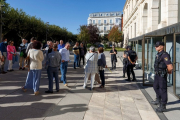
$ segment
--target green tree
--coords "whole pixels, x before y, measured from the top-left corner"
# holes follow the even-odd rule
[[[108,37],[108,40],[112,42],[121,42],[122,40],[122,33],[123,32],[119,31],[118,26],[114,26],[110,31],[107,37]]]
[[[81,25],[79,29],[80,32],[79,33],[77,37],[77,40],[85,43],[85,46],[88,42],[89,44],[90,37],[88,27],[85,25]]]

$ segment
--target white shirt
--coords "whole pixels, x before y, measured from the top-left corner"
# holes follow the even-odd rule
[[[62,58],[61,59],[61,60],[68,61],[71,59],[69,57],[70,53],[69,55],[69,50],[65,49],[67,48],[63,48],[59,50],[60,53]]]
[[[28,56],[30,56],[30,70],[38,70],[42,69],[42,62],[44,58],[43,53],[41,50],[34,49],[30,49],[28,53]]]

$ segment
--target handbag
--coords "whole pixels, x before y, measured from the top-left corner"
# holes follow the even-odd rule
[[[25,66],[26,68],[30,68],[30,60],[29,55],[25,60]]]
[[[96,73],[95,75],[95,79],[94,77],[95,81],[97,81],[100,85],[101,83],[100,78],[98,73]],[[88,80],[91,80],[91,73],[88,78]]]

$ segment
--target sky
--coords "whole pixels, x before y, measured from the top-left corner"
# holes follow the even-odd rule
[[[99,12],[106,12],[123,11],[123,8],[126,0],[8,0],[5,2],[9,3],[11,7],[21,9],[25,12],[31,16],[37,16],[35,17],[40,18],[45,22],[49,22],[49,24],[52,24],[67,28],[68,30],[74,34],[78,34],[78,29],[80,25],[86,25],[90,13]]]

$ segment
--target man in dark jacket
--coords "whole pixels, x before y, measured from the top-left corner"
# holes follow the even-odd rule
[[[128,78],[127,81],[130,81],[130,72],[131,72],[133,76],[133,80],[131,81],[135,81],[136,80],[135,75],[133,68],[135,67],[136,60],[138,59],[137,55],[135,51],[133,51],[131,46],[128,46],[128,54],[127,58],[128,56],[127,70],[127,74]]]
[[[111,70],[116,69],[117,56],[116,58],[117,50],[115,48],[114,44],[112,47],[112,50],[110,52],[111,56],[111,60],[112,66]]]
[[[4,67],[7,55],[7,45],[6,47],[7,43],[7,38],[3,38],[2,41],[2,43],[0,43],[0,50],[4,59],[4,61],[1,65],[1,73],[3,74],[8,73],[4,71]]]

